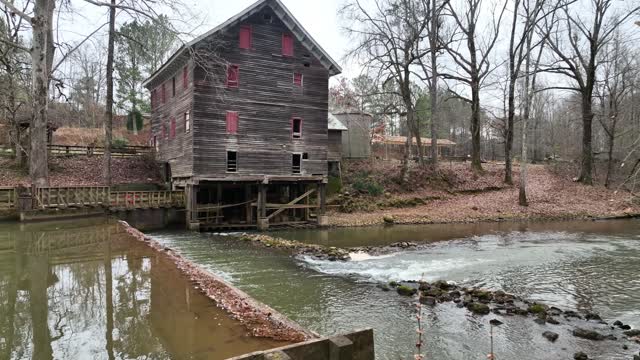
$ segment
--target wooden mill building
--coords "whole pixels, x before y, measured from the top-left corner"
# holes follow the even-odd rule
[[[288,225],[316,221],[322,225],[327,221],[324,215],[328,164],[328,78],[341,73],[341,68],[318,44],[279,0],[260,0],[224,23],[181,47],[163,66],[145,81],[144,86],[151,91],[152,109],[151,117],[152,137],[158,160],[166,163],[174,189],[185,189],[187,196],[187,220],[192,228],[214,228],[255,227],[262,229],[275,224]]]

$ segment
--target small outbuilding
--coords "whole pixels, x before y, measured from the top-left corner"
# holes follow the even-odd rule
[[[365,159],[370,157],[371,153],[371,143],[373,116],[363,112],[338,112],[333,114],[347,129],[346,133],[343,133],[342,140],[342,158],[353,159]]]

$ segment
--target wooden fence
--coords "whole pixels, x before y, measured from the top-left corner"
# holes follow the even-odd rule
[[[50,144],[48,147],[50,154],[57,156],[68,156],[85,155],[89,156],[94,155],[104,155],[105,147],[91,146],[79,146],[57,145]],[[145,146],[131,146],[127,145],[127,146],[112,147],[111,152],[113,157],[126,157],[141,156],[150,154],[154,151],[151,147]]]
[[[111,191],[109,187],[96,186],[78,187],[59,187],[37,188],[34,197],[34,206],[39,209],[79,207],[104,207],[120,209],[134,209],[149,208],[172,207],[185,207],[185,196],[183,191]]]
[[[17,192],[15,188],[11,187],[0,187],[0,209],[8,209],[16,207],[17,199]]]

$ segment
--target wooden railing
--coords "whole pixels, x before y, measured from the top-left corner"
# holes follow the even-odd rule
[[[100,206],[108,203],[109,199],[109,187],[97,187],[89,186],[87,187],[59,187],[37,188],[35,194],[35,206],[39,208],[58,208],[75,207]]]
[[[55,156],[94,155],[104,155],[105,147],[91,146],[80,146],[58,145],[50,144],[48,147],[50,153]],[[127,145],[127,146],[112,147],[111,152],[113,157],[127,157],[147,155],[152,153],[153,149],[147,146],[131,146]]]
[[[185,195],[183,191],[129,191],[127,192],[111,192],[109,200],[109,206],[115,208],[148,208],[171,207],[184,207],[185,203]]]
[[[17,200],[17,192],[15,188],[11,187],[0,187],[0,209],[16,208]]]
[[[185,196],[183,191],[111,191],[109,187],[95,186],[81,187],[59,187],[37,188],[34,195],[34,206],[39,209],[56,208],[83,207],[97,207],[99,206],[120,209],[133,209],[148,208],[171,207],[185,207]]]

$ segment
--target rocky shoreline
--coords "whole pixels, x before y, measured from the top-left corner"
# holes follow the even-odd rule
[[[271,338],[275,340],[291,342],[293,343],[318,338],[318,335],[303,328],[268,306],[257,301],[217,276],[205,270],[186,259],[175,251],[160,244],[123,221],[119,221],[127,233],[135,239],[144,243],[156,252],[165,256],[193,283],[195,288],[214,301],[216,305],[227,312],[234,318],[242,323],[250,332],[252,336]]]
[[[528,214],[502,214],[498,216],[477,216],[470,218],[461,219],[437,218],[398,214],[388,214],[388,212],[381,211],[380,213],[369,214],[363,219],[351,216],[347,217],[341,216],[342,214],[334,212],[329,214],[329,227],[336,228],[351,228],[390,225],[435,225],[458,224],[495,223],[514,222],[512,223],[534,222],[557,221],[596,221],[629,219],[640,218],[640,211],[634,211],[601,215],[581,213],[543,214],[532,215]]]
[[[393,281],[388,284],[378,284],[379,288],[384,291],[394,291],[401,296],[414,297],[422,304],[430,306],[436,306],[443,303],[454,303],[457,307],[466,309],[473,314],[480,316],[484,316],[492,314],[502,316],[518,316],[530,319],[538,324],[552,326],[540,334],[553,344],[561,335],[557,332],[552,331],[555,325],[566,325],[572,328],[571,335],[576,337],[593,341],[602,341],[607,340],[620,342],[623,350],[630,350],[630,345],[640,345],[640,329],[634,329],[618,320],[610,324],[595,313],[566,310],[521,298],[517,296],[500,290],[492,291],[486,289],[462,287],[450,282],[440,280],[432,283],[422,281],[416,282],[399,282]],[[586,360],[590,359],[587,354],[579,352],[574,355],[575,360]],[[489,322],[496,327],[503,323],[497,319],[493,319]],[[630,354],[630,359],[640,360],[640,353]]]

